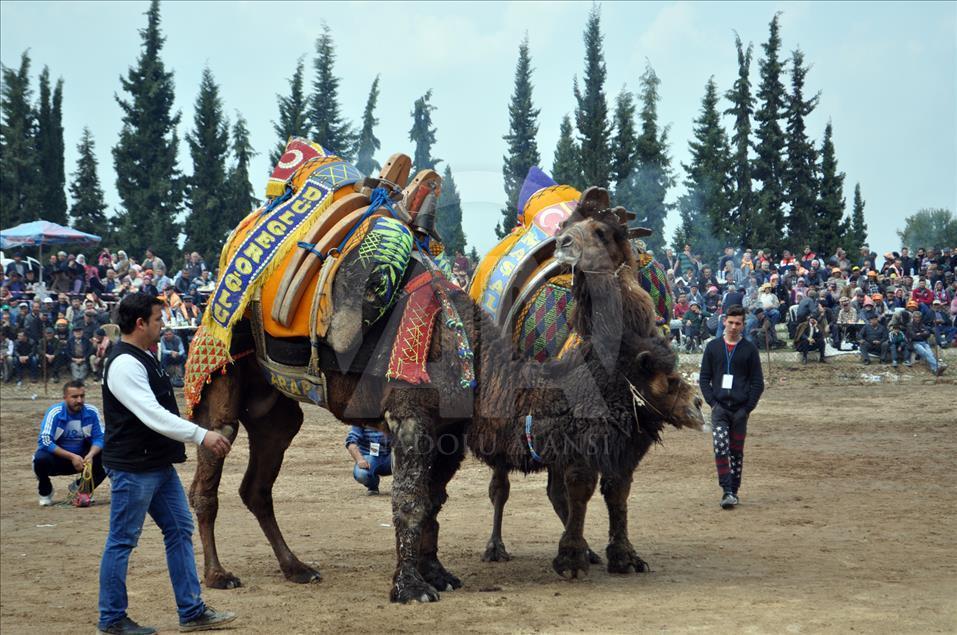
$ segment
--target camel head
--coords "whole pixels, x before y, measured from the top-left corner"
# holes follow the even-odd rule
[[[676,369],[674,362],[674,353],[662,338],[655,337],[644,339],[629,368],[624,369],[629,380],[635,387],[645,404],[644,409],[650,415],[678,428],[704,429],[705,419],[701,409],[703,402],[694,387],[684,379]]]

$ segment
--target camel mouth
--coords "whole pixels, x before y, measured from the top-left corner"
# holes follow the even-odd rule
[[[575,265],[581,257],[581,251],[576,245],[572,244],[568,245],[559,245],[554,252],[554,256],[556,261],[564,264]]]

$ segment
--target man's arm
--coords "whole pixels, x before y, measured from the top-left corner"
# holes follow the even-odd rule
[[[712,385],[712,381],[713,375],[711,365],[711,361],[709,353],[711,346],[705,348],[702,358],[699,374],[699,387],[705,400],[708,405],[713,407],[715,402]]]
[[[760,355],[756,347],[752,347],[752,351],[749,360],[749,381],[750,385],[749,390],[749,399],[746,408],[748,412],[753,411],[756,407],[764,389],[764,385],[763,372],[761,364]]]

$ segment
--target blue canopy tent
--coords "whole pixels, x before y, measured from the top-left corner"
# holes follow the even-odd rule
[[[9,229],[0,230],[0,248],[4,249],[28,247],[35,247],[39,249],[38,260],[41,265],[40,280],[42,283],[42,267],[43,263],[42,250],[43,246],[65,246],[88,247],[95,246],[100,243],[102,237],[90,234],[44,220],[38,220],[19,225]]]

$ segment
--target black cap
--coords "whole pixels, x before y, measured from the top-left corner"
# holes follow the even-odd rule
[[[106,333],[104,329],[103,328],[99,328],[95,331],[95,335],[102,337],[106,335]]]

